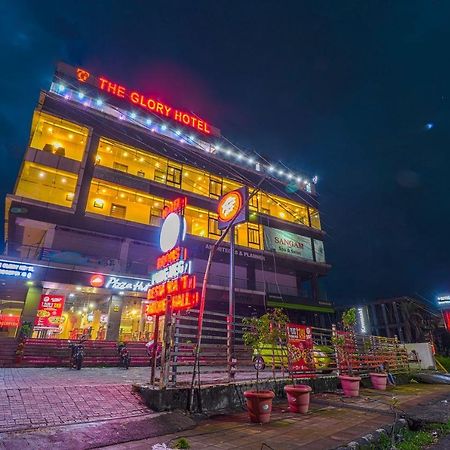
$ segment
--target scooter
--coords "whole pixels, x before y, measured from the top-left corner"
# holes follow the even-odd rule
[[[121,343],[117,345],[118,355],[119,353],[120,365],[122,366],[126,369],[128,370],[130,365],[131,359],[128,348],[127,347],[125,343]]]
[[[82,364],[84,357],[84,348],[83,343],[85,339],[82,338],[78,343],[71,343],[69,340],[69,347],[71,350],[71,368],[76,368],[77,370],[81,370]]]

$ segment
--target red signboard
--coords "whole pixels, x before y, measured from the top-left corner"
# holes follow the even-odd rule
[[[444,320],[444,323],[446,327],[447,331],[449,331],[450,333],[450,309],[442,311],[443,316]]]
[[[291,365],[290,370],[293,371],[306,371],[314,369],[314,365],[312,351],[313,347],[312,328],[308,326],[289,323],[287,327],[288,343],[288,350],[290,354]]]
[[[98,77],[93,75],[83,68],[76,68],[62,63],[58,65],[58,70],[75,77],[79,83],[93,85],[98,89],[110,95],[127,101],[149,112],[175,121],[183,125],[194,129],[206,135],[215,136],[220,136],[220,131],[196,115],[169,105],[152,96],[147,95],[137,90],[131,89],[113,81],[105,76]]]
[[[40,329],[53,329],[58,328],[61,323],[61,319],[65,300],[65,296],[61,295],[41,295],[40,300],[39,306],[35,320],[35,328]]]
[[[170,296],[173,311],[178,311],[191,308],[197,304],[199,300],[199,295],[196,289],[196,276],[190,274],[190,261],[187,260],[188,254],[187,249],[178,245],[176,246],[169,245],[167,251],[157,258],[156,264],[158,271],[154,273],[151,278],[153,285],[148,289],[147,296],[149,302],[146,308],[146,316],[162,315],[166,312],[168,296]],[[183,216],[187,201],[185,197],[174,199],[171,207],[169,207],[163,213],[163,217],[165,221],[161,227],[161,238],[165,232],[170,233],[177,233],[176,239],[171,244],[183,241],[184,235],[180,230],[170,229],[166,227],[167,223],[175,213],[179,218]]]
[[[0,314],[0,327],[17,327],[19,324],[20,317],[19,315],[5,314]]]

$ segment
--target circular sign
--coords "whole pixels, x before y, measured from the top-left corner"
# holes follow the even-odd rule
[[[185,223],[185,219],[172,211],[165,219],[162,225],[160,235],[160,246],[161,250],[165,253],[171,250],[176,247],[179,241],[184,239],[185,235],[186,228]]]
[[[224,222],[228,222],[235,218],[239,212],[241,208],[242,204],[242,197],[240,193],[236,191],[232,191],[221,198],[218,205],[218,211],[219,219]]]
[[[90,279],[90,285],[94,287],[102,287],[104,284],[105,280],[104,276],[99,274],[94,274]]]

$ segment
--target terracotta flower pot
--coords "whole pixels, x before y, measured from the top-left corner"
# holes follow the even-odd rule
[[[306,414],[309,409],[311,387],[307,385],[303,385],[287,385],[283,387],[286,393],[289,405],[289,411],[295,413]]]
[[[247,407],[249,414],[251,422],[258,423],[266,423],[270,421],[270,417],[272,408],[272,400],[275,395],[273,391],[268,390],[258,391],[245,391],[244,396],[246,399]]]
[[[383,373],[370,373],[371,382],[374,389],[381,390],[386,390],[387,380],[387,374]]]
[[[361,377],[356,376],[356,377],[352,376],[340,375],[339,378],[341,382],[345,397],[355,397],[359,396],[359,392]]]

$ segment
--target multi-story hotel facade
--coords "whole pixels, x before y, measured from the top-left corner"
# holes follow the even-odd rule
[[[256,154],[238,150],[222,138],[219,130],[200,118],[102,77],[97,77],[82,69],[59,64],[49,91],[42,91],[33,115],[29,140],[13,192],[5,198],[5,250],[0,262],[0,333],[14,335],[21,324],[27,322],[34,326],[34,337],[75,338],[87,333],[93,339],[145,339],[151,330],[151,321],[145,314],[149,277],[159,253],[159,231],[163,208],[180,196],[186,197],[187,246],[192,262],[192,269],[201,284],[210,247],[219,237],[217,208],[219,197],[243,186],[257,192],[250,200],[248,221],[235,227],[236,313],[242,315],[262,312],[271,305],[284,307],[294,321],[320,326],[327,325],[327,314],[334,312],[322,289],[321,280],[330,268],[325,259],[315,180],[292,172],[278,163],[272,164]],[[206,303],[207,310],[228,311],[229,239],[225,239],[215,254],[209,279]]]

